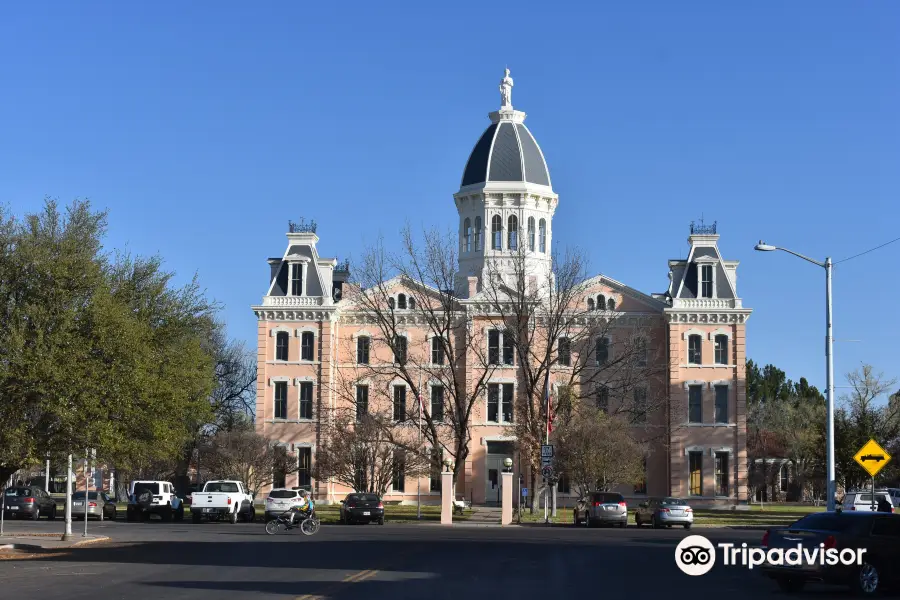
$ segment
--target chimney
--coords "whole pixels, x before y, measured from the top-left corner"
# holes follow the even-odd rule
[[[467,277],[468,285],[468,298],[472,298],[477,294],[478,288],[478,277],[474,276]]]

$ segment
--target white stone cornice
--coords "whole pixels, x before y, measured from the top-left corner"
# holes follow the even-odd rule
[[[750,309],[735,310],[707,311],[696,311],[679,309],[676,308],[664,310],[668,323],[673,324],[745,324],[752,312]]]
[[[260,306],[253,306],[252,309],[258,320],[263,321],[332,321],[335,317],[335,312],[333,307],[323,307],[316,311],[311,311],[284,309],[274,309],[270,307]]]
[[[323,306],[327,303],[325,297],[307,296],[263,296],[263,307],[302,307]]]

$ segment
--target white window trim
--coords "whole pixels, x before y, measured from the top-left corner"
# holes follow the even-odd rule
[[[291,328],[282,326],[276,326],[269,330],[270,337],[276,337],[278,333],[287,333],[290,337],[293,332]]]
[[[297,329],[297,337],[301,339],[299,351],[299,363],[304,364],[311,364],[319,362],[315,360],[316,353],[317,339],[317,330],[310,328]],[[302,359],[302,333],[313,333],[313,359]]]
[[[701,457],[704,452],[705,452],[705,448],[701,446],[689,446],[684,449],[684,455],[688,457],[691,452],[697,452],[701,453]],[[686,464],[686,466],[689,471],[689,464]]]
[[[367,330],[359,330],[361,331],[354,332],[351,337],[354,341],[355,340],[360,337],[367,337],[371,340],[374,336]]]
[[[698,286],[697,295],[699,299],[703,299],[702,290],[702,285],[703,281],[702,276],[702,266],[710,266],[712,275],[711,279],[712,291],[711,299],[717,298],[717,271],[715,267],[719,260],[712,257],[698,257],[694,261],[698,268]]]
[[[727,453],[731,455],[735,454],[733,448],[729,447],[710,447],[709,452],[710,456],[714,457],[718,453]]]
[[[297,422],[312,422],[316,420],[315,398],[317,382],[315,378],[310,376],[306,376],[302,377],[295,378],[295,383],[297,398]],[[300,417],[301,393],[302,388],[301,383],[311,383],[313,390],[313,397],[311,400],[313,404],[313,416],[310,418],[304,418]]]
[[[305,327],[296,328],[294,335],[299,338],[304,332],[309,332],[314,334],[316,337],[318,333],[318,329],[312,326],[303,326]]]
[[[709,386],[708,386],[710,390],[714,390],[718,386],[726,386],[730,389],[732,386],[733,381],[729,379],[723,379],[721,380],[716,380],[708,382]]]
[[[683,332],[683,337],[682,335],[684,341],[688,341],[691,335],[698,335],[701,337],[701,341],[705,336],[703,331],[696,328],[692,328]]]
[[[285,259],[289,266],[288,273],[288,283],[285,295],[295,297],[292,293],[293,271],[298,263],[304,266],[301,271],[301,297],[307,296],[307,282],[309,271],[309,264],[312,260],[308,257],[296,255],[288,255]]]
[[[503,357],[505,330],[497,327],[485,327],[484,330],[485,348],[484,346],[485,356],[489,361],[490,349],[489,334],[491,331],[495,331],[499,332],[499,358],[500,362],[496,364],[490,364],[488,365],[497,368],[514,368],[517,366],[516,362],[517,354],[513,346],[513,364],[508,364],[503,361]]]
[[[683,389],[687,392],[691,386],[695,385],[699,385],[703,387],[708,387],[708,382],[701,380],[689,380],[683,382]]]
[[[720,328],[715,329],[715,330],[708,332],[708,339],[711,341],[715,341],[715,337],[718,335],[724,335],[728,337],[730,343],[732,337],[732,333],[730,329]]]
[[[269,378],[268,385],[270,387],[274,387],[275,382],[287,382],[289,387],[293,385],[293,378],[286,376],[273,376]]]
[[[483,425],[488,426],[514,426],[516,422],[515,418],[517,414],[515,404],[515,399],[517,396],[518,384],[515,378],[491,378],[485,385],[483,400],[484,400],[484,412]],[[507,421],[502,420],[503,410],[502,412],[503,396],[502,386],[506,384],[513,384],[513,421]],[[488,421],[489,407],[489,385],[496,384],[501,386],[499,390],[498,405],[498,421]],[[493,439],[490,441],[498,441]]]
[[[440,365],[436,363],[432,362],[433,354],[433,344],[432,340],[436,338],[444,339],[446,343],[447,340],[441,336],[432,332],[426,336],[428,356],[428,364],[432,366],[439,367],[445,367],[449,366],[446,352],[444,354],[444,364]]]

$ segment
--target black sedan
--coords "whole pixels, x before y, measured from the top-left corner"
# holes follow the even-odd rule
[[[383,526],[384,522],[384,506],[380,497],[376,494],[360,493],[348,494],[345,499],[341,501],[340,514],[340,522],[344,524],[376,522]]]
[[[6,488],[3,497],[6,518],[29,518],[36,521],[42,516],[46,516],[51,520],[55,519],[57,512],[57,505],[55,500],[41,488],[30,486],[19,486]]]
[[[767,530],[763,538],[763,546],[766,550],[781,549],[787,559],[787,550],[802,547],[803,553],[816,551],[844,555],[853,552],[862,560],[842,565],[837,559],[830,565],[828,559],[792,564],[785,560],[783,564],[765,562],[760,571],[776,581],[783,592],[794,593],[800,592],[809,580],[848,586],[859,595],[872,596],[886,587],[896,587],[900,580],[900,574],[895,566],[900,558],[900,515],[887,513],[836,511],[810,514],[787,527]]]

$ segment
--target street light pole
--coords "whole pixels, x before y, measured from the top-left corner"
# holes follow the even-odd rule
[[[834,391],[833,358],[832,292],[832,277],[833,263],[830,257],[826,258],[824,263],[813,259],[785,248],[769,245],[760,240],[754,249],[758,251],[770,251],[781,250],[800,258],[825,269],[826,277],[826,383],[827,387],[826,464],[826,489],[827,511],[834,511],[836,498],[834,436]]]

